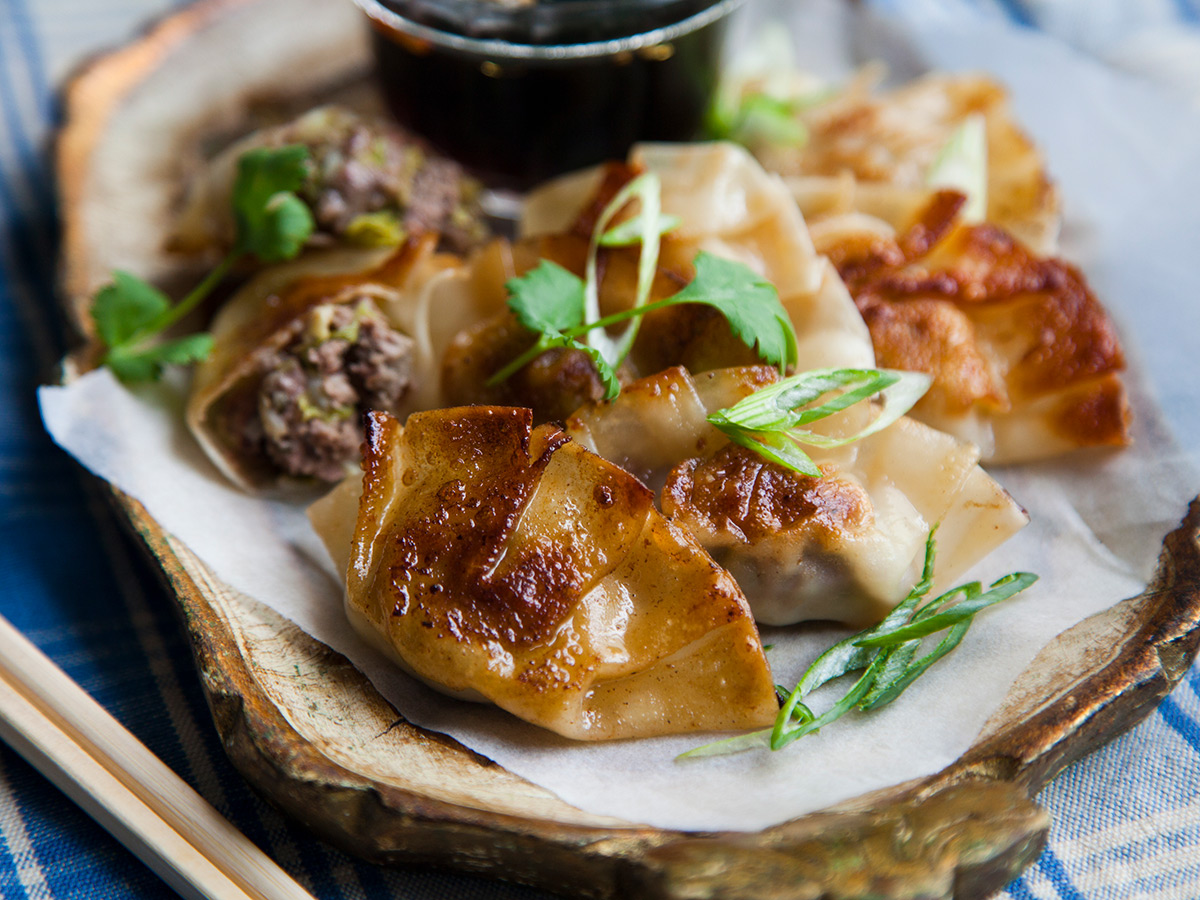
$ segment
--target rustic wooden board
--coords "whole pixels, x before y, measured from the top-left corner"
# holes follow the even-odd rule
[[[1031,796],[1067,765],[1142,719],[1188,670],[1200,639],[1200,503],[1194,502],[1183,524],[1165,541],[1157,575],[1145,592],[1083,622],[1048,645],[1026,671],[970,751],[942,772],[754,833],[681,833],[584,813],[449,739],[408,724],[347,661],[275,613],[220,583],[191,552],[163,531],[136,500],[114,497],[168,579],[182,612],[216,725],[231,758],[250,783],[284,811],[348,852],[385,864],[428,864],[522,882],[573,896],[604,898],[780,898],[969,898],[986,896],[1012,879],[1040,853],[1050,821]],[[161,248],[178,185],[206,139],[236,130],[258,111],[335,92],[371,103],[360,78],[367,62],[364,35],[351,4],[314,0],[205,0],[160,22],[138,41],[89,65],[69,85],[57,159],[65,227],[62,278],[66,317],[88,338],[87,298],[115,266],[156,278],[186,276]]]

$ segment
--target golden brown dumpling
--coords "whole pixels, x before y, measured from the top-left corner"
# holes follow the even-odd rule
[[[960,199],[955,194],[942,194],[902,233],[889,237],[856,215],[827,219],[813,233],[818,245],[838,266],[870,331],[879,366],[925,372],[934,377],[933,387],[914,409],[913,416],[978,444],[988,462],[1011,463],[1051,456],[1082,447],[1121,447],[1129,442],[1129,408],[1121,378],[1124,359],[1115,326],[1078,269],[1061,260],[1034,254],[997,225],[956,225],[952,214]]]
[[[530,722],[577,740],[600,740],[707,730],[757,728],[772,722],[778,709],[772,681],[748,606],[736,584],[686,532],[668,522],[654,509],[651,492],[622,470],[582,448],[554,426],[533,427],[529,410],[504,407],[468,407],[413,414],[404,427],[387,414],[370,414],[364,448],[364,481],[347,571],[347,612],[356,627],[415,675],[449,694],[486,699]],[[338,491],[313,508],[314,521],[335,549],[349,494]]]
[[[986,202],[981,218],[1006,229],[1036,253],[1054,253],[1060,224],[1060,203],[1057,190],[1049,180],[1041,154],[1016,123],[1006,89],[988,77],[972,74],[932,74],[893,89],[874,91],[875,73],[866,69],[848,87],[802,109],[798,113],[807,137],[798,146],[767,146],[755,149],[766,168],[784,176],[811,227],[828,214],[864,213],[896,227],[931,200],[930,172],[946,145],[970,116],[982,116],[986,149]]]
[[[584,407],[566,423],[571,437],[661,488],[661,509],[676,523],[688,529],[741,586],[759,623],[778,625],[825,618],[860,627],[881,620],[919,578],[927,532],[939,523],[936,580],[945,586],[1028,523],[1023,509],[978,466],[978,448],[907,418],[852,444],[834,449],[807,448],[824,473],[818,479],[786,469],[728,441],[705,417],[776,381],[779,374],[764,366],[691,374],[676,368],[633,384],[614,401]],[[838,415],[856,418],[868,411],[859,406]]]

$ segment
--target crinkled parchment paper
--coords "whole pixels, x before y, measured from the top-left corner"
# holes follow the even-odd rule
[[[485,706],[450,701],[410,680],[358,639],[344,619],[336,574],[299,507],[250,499],[224,483],[183,427],[180,383],[127,390],[102,371],[41,393],[44,418],[55,439],[92,471],[138,500],[165,529],[183,541],[227,584],[273,608],[352,660],[409,720],[439,730],[585,810],[674,829],[758,829],[869,791],[936,771],[960,756],[1040,647],[1071,624],[1141,590],[1153,566],[1161,537],[1181,519],[1188,500],[1200,490],[1195,455],[1181,450],[1200,441],[1200,364],[1200,214],[1200,118],[1172,99],[1070,52],[1040,35],[964,20],[851,22],[844,6],[781,3],[808,65],[831,74],[848,71],[851,61],[883,56],[904,78],[927,68],[989,71],[1011,86],[1019,118],[1047,153],[1051,171],[1062,186],[1067,219],[1063,255],[1081,265],[1118,322],[1130,357],[1136,445],[1122,453],[1079,453],[1069,459],[994,472],[1031,514],[1033,524],[972,573],[985,581],[1016,569],[1038,572],[1042,580],[1027,594],[983,614],[958,650],[919,680],[897,704],[867,716],[850,716],[778,753],[759,751],[679,763],[673,757],[709,738],[703,735],[591,745],[568,742]],[[777,682],[792,683],[816,654],[841,634],[831,629],[774,629],[764,635]]]

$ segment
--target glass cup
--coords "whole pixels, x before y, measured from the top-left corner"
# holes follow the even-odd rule
[[[623,158],[631,145],[642,140],[679,141],[698,137],[715,88],[727,17],[746,0],[545,0],[517,5],[507,0],[355,0],[369,18],[378,71],[387,101],[399,121],[463,164],[492,187],[521,190],[554,175],[612,158]]]

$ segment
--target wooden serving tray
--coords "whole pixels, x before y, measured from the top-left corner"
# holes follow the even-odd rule
[[[1190,667],[1200,635],[1200,501],[1165,542],[1156,576],[1146,591],[1070,629],[1041,651],[967,753],[944,771],[754,833],[689,833],[658,829],[582,812],[444,736],[423,731],[405,721],[346,660],[269,609],[227,588],[133,500],[117,493],[115,499],[174,587],[216,725],[231,759],[253,786],[288,814],[347,852],[384,864],[428,864],[521,882],[573,896],[603,898],[778,898],[973,898],[998,890],[1038,856],[1050,822],[1031,797],[1063,768],[1145,717]],[[136,42],[89,65],[66,88],[66,123],[57,149],[64,232],[62,276],[67,318],[88,338],[90,294],[119,266],[150,278],[189,277],[162,251],[162,237],[190,161],[198,160],[204,140],[233,133],[260,113],[334,94],[368,104],[366,35],[352,3],[327,0],[205,0],[162,21]]]

